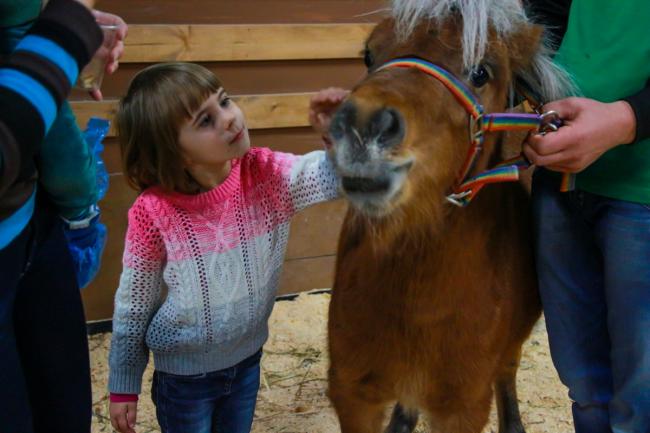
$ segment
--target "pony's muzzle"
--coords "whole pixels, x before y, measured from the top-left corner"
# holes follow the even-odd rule
[[[352,98],[341,106],[332,120],[330,127],[330,136],[333,142],[334,165],[341,182],[341,189],[352,205],[366,214],[379,215],[384,214],[401,189],[413,162],[412,158],[405,156],[398,156],[396,151],[405,138],[405,123],[402,116],[396,109],[389,107],[366,107],[363,101]]]

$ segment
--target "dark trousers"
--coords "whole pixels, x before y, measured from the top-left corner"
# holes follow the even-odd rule
[[[90,433],[92,398],[91,394],[89,356],[84,314],[73,266],[59,219],[43,201],[38,201],[34,216],[20,236],[0,252],[0,433]]]

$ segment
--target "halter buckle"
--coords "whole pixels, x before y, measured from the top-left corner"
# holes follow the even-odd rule
[[[480,147],[483,141],[484,116],[481,108],[479,116],[475,118],[471,115],[469,115],[469,126],[468,124],[469,139],[470,143],[473,143],[479,147]]]
[[[458,207],[465,207],[467,203],[463,201],[463,199],[471,195],[472,195],[472,191],[473,190],[469,189],[468,190],[458,193],[452,193],[446,196],[445,197],[446,201]]]

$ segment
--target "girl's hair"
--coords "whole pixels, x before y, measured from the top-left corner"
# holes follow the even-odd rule
[[[134,188],[141,191],[151,186],[158,185],[169,191],[187,192],[195,188],[195,184],[185,170],[183,163],[184,159],[178,141],[181,126],[186,120],[191,119],[192,115],[209,96],[217,92],[223,85],[212,72],[201,66],[195,64],[178,62],[157,64],[144,69],[133,78],[126,95],[120,102],[116,118],[116,123],[120,146],[124,171],[128,184]]]

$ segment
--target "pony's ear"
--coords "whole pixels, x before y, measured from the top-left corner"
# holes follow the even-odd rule
[[[520,30],[508,40],[513,80],[524,83],[531,95],[535,95],[538,102],[547,102],[578,93],[577,89],[570,75],[560,66],[553,62],[553,52],[546,44],[543,34],[544,27],[530,23],[522,26]]]

